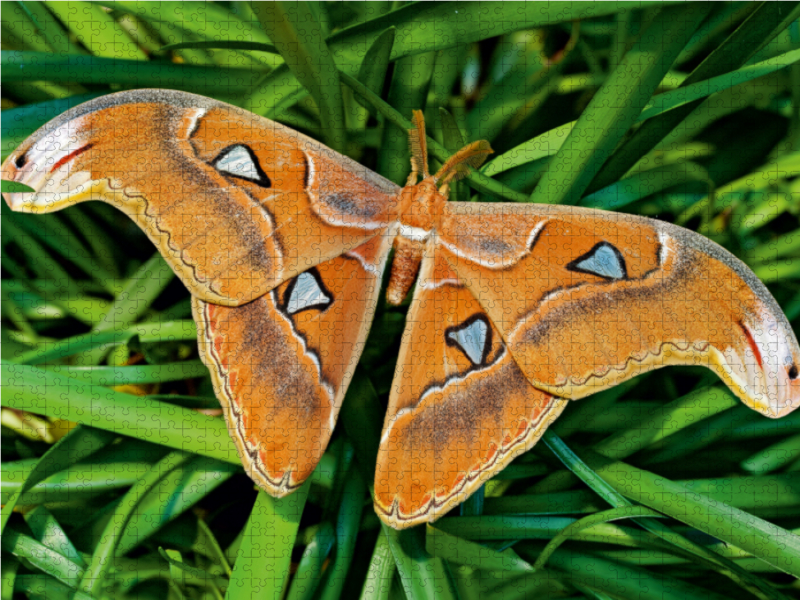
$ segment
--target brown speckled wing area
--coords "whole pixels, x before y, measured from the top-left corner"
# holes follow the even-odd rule
[[[2,165],[3,178],[28,184],[36,193],[5,195],[13,210],[41,213],[55,211],[86,200],[103,200],[123,210],[144,230],[192,294],[210,303],[234,306],[249,302],[308,268],[342,254],[384,231],[392,221],[397,186],[311,139],[281,125],[238,108],[192,94],[161,90],[139,90],[106,96],[83,104],[55,119],[28,138]]]
[[[294,490],[312,473],[325,449],[333,429],[343,397],[361,353],[373,316],[382,275],[391,241],[378,235],[362,246],[301,274],[251,303],[238,307],[222,307],[195,299],[193,304],[202,358],[210,370],[216,393],[223,407],[228,425],[248,474],[273,495],[282,496]]]
[[[780,417],[800,406],[800,383],[795,366],[800,364],[800,352],[794,332],[767,289],[743,263],[717,245],[688,230],[651,219],[571,207],[519,207],[473,203],[468,206],[449,205],[454,209],[442,225],[441,252],[494,322],[522,370],[536,386],[562,397],[578,399],[650,370],[673,364],[703,365],[715,371],[748,406],[770,417]]]
[[[485,312],[440,256],[434,257],[429,244],[409,312],[381,441],[375,479],[375,508],[382,520],[394,527],[402,528],[434,520],[464,500],[484,482],[503,468],[516,456],[533,446],[563,409],[566,401],[534,388],[520,371]]]

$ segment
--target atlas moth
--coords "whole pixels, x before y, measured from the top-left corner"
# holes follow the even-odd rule
[[[433,520],[453,508],[520,454],[531,448],[571,401],[583,398],[649,370],[676,364],[703,364],[715,372],[746,405],[771,418],[784,416],[800,405],[800,349],[789,323],[767,289],[743,262],[699,234],[658,220],[569,206],[447,201],[449,184],[481,164],[491,151],[487,142],[474,142],[453,155],[434,176],[429,175],[423,117],[418,111],[410,135],[412,174],[401,188],[352,160],[285,126],[212,99],[177,91],[141,90],[108,95],[73,108],[36,132],[3,162],[2,178],[27,184],[36,192],[5,194],[12,210],[44,214],[87,200],[103,200],[123,210],[145,231],[192,294],[200,350],[247,473],[265,491],[279,497],[293,492],[309,477],[324,452],[370,328],[385,268],[389,268],[388,301],[398,305],[414,287],[381,439],[375,477],[374,506],[381,519],[397,529]]]

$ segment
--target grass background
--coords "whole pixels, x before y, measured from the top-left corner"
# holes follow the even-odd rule
[[[376,451],[406,309],[381,306],[327,454],[307,486],[280,502],[253,489],[228,438],[206,371],[198,359],[188,295],[138,228],[106,204],[88,203],[46,217],[15,214],[2,206],[2,598],[410,598],[792,598],[800,595],[800,411],[775,422],[746,408],[708,371],[698,368],[664,368],[570,406],[541,443],[435,525],[397,532],[380,525],[369,500]],[[2,1],[2,157],[37,128],[73,105],[113,91],[144,87],[178,88],[224,100],[304,131],[401,184],[409,171],[406,134],[412,109],[424,109],[438,163],[467,141],[488,138],[496,152],[489,163],[455,188],[452,199],[577,204],[657,217],[696,229],[734,252],[766,282],[797,330],[800,323],[800,39],[798,3],[474,3],[18,2]]]

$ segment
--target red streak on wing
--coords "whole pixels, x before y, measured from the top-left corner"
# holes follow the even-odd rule
[[[70,161],[91,148],[95,144],[90,143],[85,146],[74,151],[67,155],[63,157],[51,168],[50,172],[52,173],[63,165]]]
[[[744,333],[751,348],[757,360],[759,367],[763,368],[763,361],[761,353],[750,331],[744,324],[740,322],[739,324]]]

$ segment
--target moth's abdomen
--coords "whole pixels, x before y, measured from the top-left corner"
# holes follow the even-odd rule
[[[391,266],[390,279],[387,290],[387,301],[391,304],[396,306],[402,303],[413,285],[418,273],[423,255],[425,242],[409,239],[402,236],[397,236],[394,241],[395,255]]]

